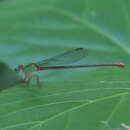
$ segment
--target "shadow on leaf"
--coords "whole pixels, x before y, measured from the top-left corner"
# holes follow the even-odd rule
[[[20,83],[21,81],[20,77],[12,70],[10,69],[8,65],[3,62],[0,62],[0,91],[4,89],[6,89],[14,86]]]

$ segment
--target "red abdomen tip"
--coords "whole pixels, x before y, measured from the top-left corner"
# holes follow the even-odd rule
[[[116,64],[120,67],[125,67],[125,64],[123,63],[114,63]]]

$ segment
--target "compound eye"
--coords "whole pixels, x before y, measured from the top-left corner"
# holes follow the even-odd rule
[[[14,70],[15,72],[19,72],[20,70],[19,66],[18,68],[17,66]]]

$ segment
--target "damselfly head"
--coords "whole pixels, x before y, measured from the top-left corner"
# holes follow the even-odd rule
[[[24,66],[22,65],[17,66],[14,70],[14,71],[18,73],[22,70],[23,70]]]

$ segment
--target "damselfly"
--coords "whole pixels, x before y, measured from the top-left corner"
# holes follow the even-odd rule
[[[87,49],[86,51],[84,48],[77,48],[72,50],[71,50],[60,54],[50,58],[43,60],[39,62],[29,64],[25,65],[20,65],[15,68],[15,72],[22,73],[22,75],[23,81],[29,83],[29,82],[32,78],[36,78],[37,79],[37,83],[40,84],[39,80],[39,76],[38,75],[33,73],[35,71],[50,70],[55,69],[59,70],[57,69],[66,69],[79,68],[96,67],[105,67],[112,66],[123,67],[126,65],[123,63],[113,63],[107,64],[109,63],[103,64],[89,64],[73,65],[69,65],[76,62],[82,59],[88,55]]]

